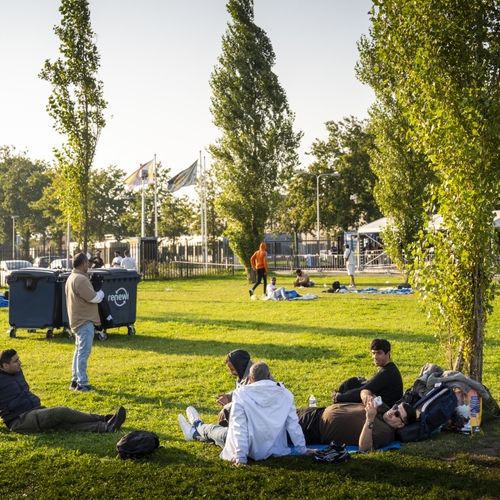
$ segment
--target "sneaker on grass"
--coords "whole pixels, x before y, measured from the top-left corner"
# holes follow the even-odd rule
[[[195,408],[191,406],[190,406],[186,408],[186,412],[188,419],[189,423],[193,426],[194,422],[198,420],[201,421],[200,415],[199,414]]]
[[[178,421],[185,438],[186,441],[192,441],[193,439],[193,435],[195,431],[195,429],[185,418],[182,414],[178,414]]]

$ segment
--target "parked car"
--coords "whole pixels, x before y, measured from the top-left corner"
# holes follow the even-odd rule
[[[13,270],[21,269],[30,267],[33,265],[29,261],[23,260],[6,260],[0,262],[0,286],[7,286],[7,276],[9,276]]]
[[[34,262],[33,267],[48,268],[50,265],[50,263],[57,259],[58,259],[62,258],[59,256],[38,256],[40,257],[36,257]]]
[[[72,259],[67,259],[63,258],[65,259],[57,259],[53,260],[50,264],[50,269],[72,269]]]

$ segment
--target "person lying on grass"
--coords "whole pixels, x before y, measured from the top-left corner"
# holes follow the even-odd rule
[[[202,442],[215,444],[222,448],[220,458],[231,461],[236,465],[246,465],[249,457],[255,460],[261,460],[273,456],[283,456],[290,455],[291,451],[287,443],[287,432],[299,454],[313,455],[316,451],[307,448],[302,430],[299,425],[293,395],[281,384],[272,381],[268,365],[263,362],[257,362],[250,368],[250,384],[238,388],[233,394],[233,406],[228,427],[206,424],[201,419],[196,409],[190,406],[186,410],[189,422],[180,413],[178,420],[185,438],[188,442],[194,439]]]
[[[303,430],[307,445],[329,444],[333,441],[347,445],[359,446],[360,451],[369,451],[385,447],[395,440],[395,430],[414,422],[416,418],[416,411],[412,406],[406,403],[395,404],[391,409],[386,403],[379,405],[370,398],[365,407],[362,403],[337,403],[325,408],[317,408],[313,407],[297,409],[299,423]]]
[[[286,291],[284,287],[277,288],[276,283],[276,277],[272,277],[270,283],[267,287],[267,294],[268,300],[289,300],[293,298],[300,297],[300,295],[294,290]]]
[[[50,429],[78,430],[102,433],[118,431],[126,418],[126,411],[121,405],[114,414],[105,415],[93,414],[77,411],[64,406],[48,408],[41,406],[39,397],[30,391],[21,368],[21,361],[17,353],[13,348],[0,352],[0,416],[5,424],[11,431],[21,433],[33,433],[40,432]]]

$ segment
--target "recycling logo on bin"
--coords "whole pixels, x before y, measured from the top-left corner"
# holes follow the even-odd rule
[[[114,294],[111,294],[107,296],[108,302],[113,302],[117,307],[121,307],[124,306],[129,299],[129,294],[127,290],[125,288],[121,287],[116,290]]]

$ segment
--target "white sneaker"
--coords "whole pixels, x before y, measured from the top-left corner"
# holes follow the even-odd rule
[[[191,406],[189,406],[186,408],[186,412],[188,419],[188,421],[193,425],[195,421],[199,420],[201,421],[200,415],[199,414],[195,408]]]
[[[190,441],[193,440],[193,434],[195,430],[193,426],[189,424],[189,423],[182,414],[178,414],[178,421],[180,425],[182,431],[184,435],[186,441]]]

